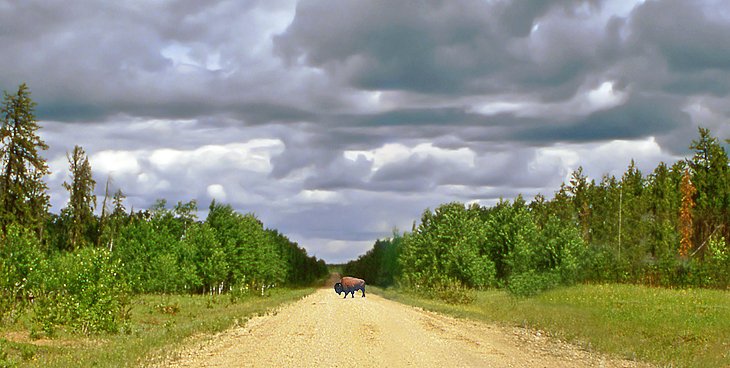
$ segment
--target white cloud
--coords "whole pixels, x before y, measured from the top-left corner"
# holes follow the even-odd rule
[[[585,101],[587,102],[586,113],[609,108],[617,106],[626,101],[627,95],[625,92],[614,90],[614,81],[608,81],[601,83],[598,87],[588,91],[585,97]]]
[[[372,170],[376,171],[386,165],[407,160],[412,157],[417,157],[424,158],[429,157],[438,160],[451,162],[458,165],[473,167],[476,159],[476,153],[469,148],[465,147],[454,149],[447,149],[434,146],[432,143],[423,143],[413,146],[409,146],[399,143],[390,143],[372,150],[348,150],[343,152],[343,156],[350,160],[355,161],[361,156],[373,162]]]
[[[227,199],[227,195],[224,187],[220,184],[212,184],[207,186],[207,193],[209,196],[217,201],[224,202],[224,204]]]
[[[640,140],[616,140],[602,143],[566,144],[538,149],[531,165],[535,167],[554,165],[560,166],[564,175],[564,180],[568,180],[571,173],[581,165],[584,169],[584,173],[589,177],[599,181],[604,174],[620,177],[624,172],[633,158],[638,166],[646,176],[661,162],[674,162],[680,158],[663,151],[653,136]]]
[[[139,159],[144,156],[144,152],[140,151],[104,150],[91,155],[89,160],[94,172],[101,172],[107,175],[125,175],[140,173],[141,168],[139,163]]]
[[[487,101],[489,102],[480,103],[473,106],[469,111],[474,112],[485,115],[494,115],[502,113],[517,113],[524,109],[527,104],[523,102],[509,101]]]
[[[334,191],[324,190],[302,190],[293,198],[295,203],[302,203],[306,204],[311,203],[340,203],[344,198],[342,194]]]
[[[283,141],[276,139],[255,139],[245,143],[234,143],[222,145],[206,145],[192,150],[158,149],[151,152],[149,160],[152,164],[161,170],[177,170],[181,168],[202,167],[221,165],[228,166],[232,169],[251,171],[262,173],[268,173],[272,170],[271,157],[282,152],[284,148]]]

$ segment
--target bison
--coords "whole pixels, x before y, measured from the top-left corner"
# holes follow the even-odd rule
[[[344,291],[344,298],[346,298],[349,292],[352,296],[353,299],[355,291],[360,290],[362,291],[362,297],[365,297],[365,281],[361,279],[350,277],[342,277],[340,281],[334,285],[334,289],[339,296]]]

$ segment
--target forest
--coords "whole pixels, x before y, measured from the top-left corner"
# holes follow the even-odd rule
[[[462,203],[444,203],[434,210],[425,210],[419,222],[408,232],[400,233],[396,230],[391,238],[378,240],[370,251],[343,266],[345,273],[363,278],[374,284],[385,286],[392,285],[456,303],[469,302],[469,290],[488,288],[505,288],[514,295],[527,296],[561,285],[580,283],[628,283],[664,287],[694,287],[728,289],[730,282],[730,173],[727,153],[720,140],[707,129],[699,128],[699,136],[689,144],[692,155],[673,163],[661,163],[650,173],[641,173],[633,160],[620,178],[606,174],[599,180],[587,178],[580,166],[551,198],[538,194],[529,204],[521,195],[513,200],[501,200],[494,206],[466,205]]]
[[[225,293],[233,299],[248,295],[265,294],[268,289],[280,286],[306,285],[328,274],[325,262],[307,254],[306,250],[276,230],[267,228],[255,215],[238,213],[229,205],[213,201],[204,220],[198,219],[198,205],[195,200],[170,206],[162,198],[147,210],[134,212],[125,208],[125,195],[121,189],[110,195],[107,182],[104,198],[96,198],[91,165],[83,148],[75,145],[67,155],[71,179],[63,184],[69,195],[68,205],[57,213],[50,212],[48,188],[43,178],[50,172],[41,152],[49,148],[38,135],[39,125],[34,113],[35,104],[26,85],[22,83],[15,94],[4,93],[1,112],[0,189],[0,324],[13,323],[22,313],[32,313],[35,328],[50,336],[60,326],[77,333],[88,334],[122,331],[129,318],[131,297],[143,293],[207,294],[214,295]]]

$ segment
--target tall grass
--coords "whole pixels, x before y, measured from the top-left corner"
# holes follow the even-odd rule
[[[296,289],[274,289],[265,297],[247,297],[233,301],[227,295],[216,297],[193,295],[140,295],[133,300],[130,312],[131,316],[129,325],[120,334],[104,334],[89,338],[60,332],[52,339],[43,338],[36,340],[17,336],[28,336],[28,331],[23,322],[0,331],[0,367],[8,366],[79,367],[114,367],[137,366],[156,356],[164,356],[192,336],[203,336],[224,330],[237,324],[243,324],[252,316],[263,314],[285,303],[296,300],[313,292],[313,288]]]
[[[452,305],[436,300],[426,299],[394,289],[376,290],[379,294],[394,300],[459,317],[475,319],[509,325],[539,329],[592,350],[616,355],[620,357],[668,366],[695,367],[730,367],[730,292],[726,291],[697,289],[673,290],[630,285],[611,284],[607,285],[581,285],[555,289],[530,298],[516,298],[503,291],[479,291],[474,303],[466,305]]]

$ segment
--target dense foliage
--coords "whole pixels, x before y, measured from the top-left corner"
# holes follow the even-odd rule
[[[264,294],[267,289],[280,285],[309,284],[327,274],[326,263],[306,254],[305,250],[275,230],[268,229],[252,214],[238,214],[231,206],[212,202],[205,221],[198,220],[197,201],[181,202],[168,209],[166,200],[159,200],[148,210],[128,213],[124,205],[124,195],[120,189],[109,199],[108,183],[105,197],[98,209],[92,170],[84,149],[76,145],[68,155],[70,180],[64,183],[70,198],[68,205],[57,214],[49,212],[47,187],[43,180],[48,171],[46,162],[39,152],[48,148],[36,133],[39,128],[33,113],[34,105],[27,87],[22,84],[16,94],[6,94],[2,105],[0,197],[0,323],[13,322],[25,309],[32,312],[36,331],[51,334],[59,326],[65,326],[71,331],[87,334],[123,330],[128,319],[130,297],[136,293],[151,293]]]
[[[513,201],[502,200],[493,207],[449,203],[424,212],[418,225],[410,232],[377,242],[371,251],[344,266],[345,272],[384,286],[399,282],[401,286],[448,299],[460,293],[443,293],[438,290],[458,291],[465,288],[505,287],[517,295],[530,295],[558,285],[579,282],[623,282],[662,286],[728,288],[730,283],[730,171],[727,152],[709,130],[699,128],[699,138],[691,143],[692,156],[669,166],[661,162],[651,174],[644,175],[632,161],[621,178],[605,175],[598,182],[585,176],[579,167],[549,201],[540,194],[528,204],[519,196]]]

